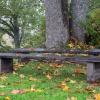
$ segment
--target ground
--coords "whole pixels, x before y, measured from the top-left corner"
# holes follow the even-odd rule
[[[0,75],[0,100],[100,100],[100,90],[99,83],[90,84],[86,82],[86,69],[85,65],[71,64],[54,64],[38,62],[30,62],[30,63],[23,65],[19,64],[15,64],[14,69],[15,71],[12,73],[4,73]]]

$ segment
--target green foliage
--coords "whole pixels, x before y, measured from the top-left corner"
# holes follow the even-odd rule
[[[25,40],[23,40],[22,47],[28,47],[26,48],[35,47],[44,47],[44,43],[45,39],[44,37],[45,37],[43,33],[37,33],[34,35],[30,35],[26,34],[25,36]]]
[[[0,31],[1,31],[5,34],[7,34],[11,36],[14,40],[15,45],[16,47],[16,41],[19,46],[19,47],[24,45],[26,42],[27,45],[27,38],[26,36],[30,37],[34,34],[39,33],[40,33],[41,23],[42,21],[40,20],[44,19],[41,17],[44,16],[44,8],[43,1],[41,0],[0,0]],[[28,45],[32,46],[31,44]],[[24,44],[22,44],[23,42]],[[34,30],[34,33],[33,32]],[[32,39],[31,40],[32,42]]]
[[[46,31],[45,27],[46,29],[45,22],[45,17],[44,16],[40,16],[42,17],[38,20],[40,20],[39,23],[36,23],[38,27],[36,28],[39,28],[33,31],[35,33],[33,34],[25,34],[23,38],[24,38],[22,41],[22,45],[20,46],[25,47],[44,47],[45,45],[45,35]]]
[[[87,21],[85,27],[87,31],[86,38],[87,36],[87,40],[86,40],[88,44],[91,44],[97,46],[95,47],[100,47],[100,8],[96,8],[98,9],[95,9],[89,12]]]

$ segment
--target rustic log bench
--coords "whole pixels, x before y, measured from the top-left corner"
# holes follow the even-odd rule
[[[41,60],[39,61],[43,60],[41,61],[45,60],[49,61],[50,60],[67,61],[72,62],[79,62],[86,63],[87,65],[87,81],[94,81],[100,78],[100,57],[98,55],[100,54],[100,50],[99,49],[89,50],[54,50],[38,49],[27,49],[19,48],[21,49],[16,49],[11,51],[11,53],[0,53],[0,72],[12,72],[13,70],[13,59],[19,58],[24,59],[28,59]],[[44,55],[44,53],[63,53],[78,54],[87,54],[91,56],[69,56],[71,57],[67,56],[49,55]],[[36,54],[28,54],[33,52],[34,53],[40,53],[40,55]]]

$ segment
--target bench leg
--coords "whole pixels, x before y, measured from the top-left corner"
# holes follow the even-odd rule
[[[90,82],[94,82],[99,79],[100,79],[100,63],[88,63],[87,66],[87,81]]]
[[[13,59],[11,58],[1,58],[0,61],[0,73],[7,72],[12,72],[13,70]]]

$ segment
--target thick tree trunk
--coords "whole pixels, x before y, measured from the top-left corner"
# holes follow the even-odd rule
[[[71,3],[72,1],[71,6],[71,8],[72,12],[71,10],[72,14],[72,35],[78,39],[79,41],[84,42],[85,42],[85,34],[86,32],[83,26],[81,26],[83,25],[81,24],[86,22],[86,16],[88,12],[89,4],[89,0],[72,0]]]
[[[13,17],[13,21],[14,25],[13,24],[14,29],[13,34],[14,32],[14,38],[15,48],[20,48],[21,41],[20,39],[20,35],[19,31],[20,33],[18,22],[18,18],[15,14]]]
[[[68,30],[67,26],[68,26],[67,22],[68,23],[67,15],[68,17],[67,13],[68,14],[67,10],[68,10],[67,0],[45,0],[46,12],[46,34],[47,32],[46,37],[46,47],[49,48],[64,48],[66,45],[66,43],[69,37]]]
[[[20,40],[19,38],[21,37],[17,36],[18,34],[18,32],[14,39],[15,47],[16,48],[20,48],[20,43],[21,45]]]

